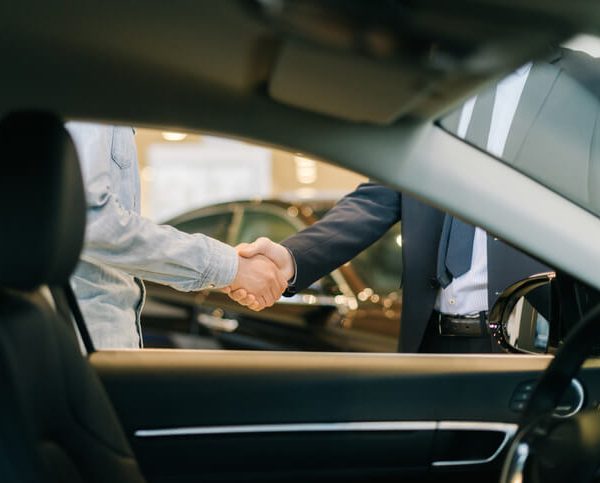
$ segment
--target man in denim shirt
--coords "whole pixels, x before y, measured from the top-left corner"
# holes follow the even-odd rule
[[[139,171],[132,127],[121,127],[71,122],[66,125],[75,143],[79,156],[86,188],[87,220],[85,244],[80,262],[72,278],[72,284],[96,348],[138,348],[142,346],[140,317],[145,295],[142,279],[165,284],[182,291],[193,291],[205,288],[232,287],[245,287],[255,294],[266,294],[261,300],[264,306],[272,305],[285,289],[286,283],[275,265],[268,259],[240,259],[233,247],[201,234],[186,234],[166,225],[158,225],[140,216],[140,194]]]

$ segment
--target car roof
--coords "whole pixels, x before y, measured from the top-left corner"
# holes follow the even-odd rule
[[[600,21],[596,0],[569,2],[467,0],[393,1],[190,1],[181,0],[136,2],[108,0],[101,3],[24,0],[0,6],[0,50],[4,64],[0,97],[0,112],[28,108],[52,110],[65,117],[192,131],[214,132],[292,150],[350,168],[453,212],[599,287],[600,275],[593,267],[600,262],[600,223],[596,217],[524,175],[461,142],[432,123],[432,119],[456,105],[477,87],[492,81],[529,58],[544,55],[547,47],[580,30],[597,31]]]
[[[177,226],[208,216],[225,213],[232,213],[239,208],[250,211],[257,209],[261,211],[275,213],[288,219],[297,229],[301,229],[313,223],[328,210],[334,206],[336,200],[322,200],[316,199],[306,200],[288,201],[280,199],[265,199],[258,198],[254,199],[247,199],[233,200],[204,206],[181,213],[174,217],[164,221],[167,224]]]

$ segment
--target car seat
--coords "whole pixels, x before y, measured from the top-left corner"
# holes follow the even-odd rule
[[[46,286],[65,286],[78,260],[83,243],[85,226],[85,198],[77,155],[73,144],[60,119],[48,113],[27,112],[10,114],[0,121],[0,152],[4,162],[0,181],[0,482],[144,482],[142,474],[108,397],[98,377],[82,353],[72,324],[58,316],[49,299],[44,295]]]

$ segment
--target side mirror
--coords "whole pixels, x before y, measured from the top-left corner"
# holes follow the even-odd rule
[[[548,272],[535,275],[511,285],[503,291],[492,308],[489,315],[489,326],[491,334],[501,346],[507,351],[535,354],[545,354],[553,350],[553,344],[551,344],[551,321],[555,320],[554,288],[555,272]]]

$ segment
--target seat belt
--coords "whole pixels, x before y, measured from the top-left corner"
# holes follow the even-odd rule
[[[81,340],[88,355],[96,351],[75,295],[68,281],[63,285],[58,287],[54,286],[49,287],[55,302],[58,314],[73,328],[72,319],[74,319]]]

